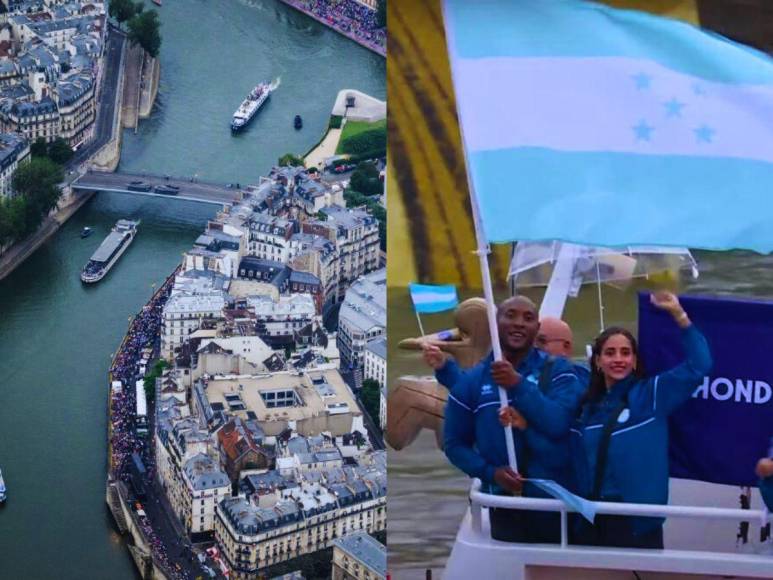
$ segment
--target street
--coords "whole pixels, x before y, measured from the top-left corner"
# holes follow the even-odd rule
[[[91,141],[84,145],[78,150],[65,168],[65,171],[72,170],[87,159],[107,143],[110,139],[112,134],[116,101],[116,92],[119,84],[120,66],[120,59],[123,45],[126,40],[125,33],[109,26],[107,36],[105,52],[103,87],[97,106],[97,114],[95,122],[94,135]]]

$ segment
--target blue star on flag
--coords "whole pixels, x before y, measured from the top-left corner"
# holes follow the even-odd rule
[[[638,125],[632,127],[637,141],[650,141],[652,132],[654,131],[654,127],[650,126],[645,120],[641,120]]]
[[[686,105],[675,98],[672,98],[671,100],[664,103],[663,104],[666,110],[666,116],[670,118],[671,117],[681,117],[682,110]]]
[[[636,88],[639,90],[642,90],[650,88],[652,77],[642,72],[632,77],[636,84]]]
[[[695,129],[694,130],[695,135],[698,142],[711,143],[714,135],[716,131],[707,125],[702,125],[702,126]]]

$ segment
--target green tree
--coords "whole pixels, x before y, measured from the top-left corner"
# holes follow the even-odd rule
[[[48,156],[51,160],[60,165],[64,165],[72,158],[74,154],[73,150],[63,138],[57,137],[48,147]]]
[[[378,0],[377,4],[376,19],[376,23],[379,28],[385,28],[387,25],[387,0]]]
[[[25,198],[24,217],[25,226],[24,233],[29,233],[35,229],[46,215],[55,207],[61,194],[59,184],[64,178],[62,168],[46,157],[35,158],[19,167],[14,174],[12,181],[12,187],[17,193]]]
[[[30,152],[32,157],[46,157],[48,153],[48,146],[46,141],[44,137],[39,137],[30,145]]]
[[[116,20],[120,27],[124,21],[125,22],[133,18],[138,13],[137,5],[131,0],[110,0],[108,10],[108,14]]]
[[[25,229],[26,201],[24,197],[17,196],[0,200],[0,247],[24,237]]]
[[[291,153],[287,153],[278,158],[278,164],[280,167],[289,166],[293,166],[304,167],[304,161],[301,157]]]
[[[131,18],[128,23],[129,32],[128,37],[133,44],[139,44],[150,56],[155,58],[158,54],[161,46],[160,24],[157,11],[152,9],[137,14]]]
[[[148,400],[153,400],[155,396],[156,379],[162,375],[164,369],[168,366],[168,362],[163,359],[158,359],[150,372],[148,372],[144,378],[143,386]]]
[[[373,420],[375,424],[382,428],[380,424],[380,387],[378,382],[373,379],[365,379],[363,382],[360,398],[366,411]]]
[[[350,181],[350,187],[356,191],[368,195],[380,195],[383,191],[383,184],[379,178],[379,171],[373,163],[365,162],[360,162],[355,170],[352,174]]]

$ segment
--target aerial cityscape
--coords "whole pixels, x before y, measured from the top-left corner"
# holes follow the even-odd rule
[[[0,37],[0,291],[4,314],[0,327],[1,369],[7,379],[0,394],[0,577],[59,578],[386,578],[386,453],[381,432],[386,420],[386,133],[385,22],[382,2],[231,0],[213,9],[198,2],[161,3],[6,0]],[[32,437],[17,437],[34,414],[38,416]],[[218,49],[223,34],[233,38],[230,49]],[[30,315],[41,323],[29,332]],[[199,26],[211,32],[205,43]]]

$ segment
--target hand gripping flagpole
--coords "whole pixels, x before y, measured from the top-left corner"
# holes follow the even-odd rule
[[[489,247],[485,235],[480,215],[480,211],[474,185],[471,176],[463,122],[457,100],[457,110],[460,133],[464,155],[467,183],[470,196],[477,246],[477,253],[480,263],[484,296],[487,307],[487,315],[494,359],[498,361],[502,360],[502,354],[496,318],[496,310],[491,281],[488,260]],[[509,467],[514,471],[518,472],[512,429],[504,428]],[[444,21],[448,48],[453,47],[453,32],[447,13],[445,0],[441,5]],[[508,406],[507,391],[499,386],[500,407],[504,409]],[[454,59],[450,58],[452,85],[456,87],[454,80]]]

